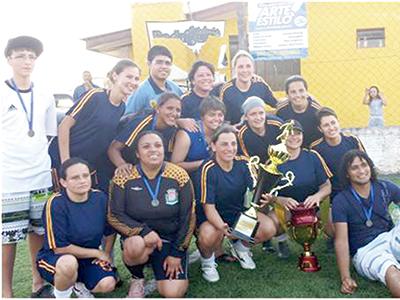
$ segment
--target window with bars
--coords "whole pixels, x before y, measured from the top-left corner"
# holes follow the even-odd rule
[[[372,29],[357,29],[357,48],[380,48],[385,47],[385,29],[383,28],[374,28]]]

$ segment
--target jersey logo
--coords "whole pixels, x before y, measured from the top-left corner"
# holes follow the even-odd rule
[[[143,188],[139,186],[134,186],[136,187],[131,187],[132,190],[137,191],[142,191],[143,189]]]
[[[17,110],[15,106],[14,106],[12,103],[8,109],[8,113],[9,112]]]
[[[165,200],[167,205],[176,205],[174,204],[178,203],[178,193],[176,189],[172,188],[167,190],[165,196]]]

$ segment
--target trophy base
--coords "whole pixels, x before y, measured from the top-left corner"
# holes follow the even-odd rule
[[[257,231],[259,224],[258,219],[251,216],[250,216],[245,213],[241,213],[239,217],[236,221],[232,228],[229,229],[229,233],[234,237],[241,240],[245,241],[251,244],[255,243],[254,237]]]
[[[317,257],[312,252],[310,253],[305,253],[307,254],[302,253],[298,258],[298,267],[301,271],[306,272],[318,272],[321,268],[318,261]]]

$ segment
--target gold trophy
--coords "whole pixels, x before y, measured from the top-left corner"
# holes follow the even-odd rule
[[[269,159],[263,164],[258,156],[254,156],[249,159],[248,166],[254,182],[256,182],[253,196],[250,204],[250,208],[244,212],[242,212],[230,230],[231,235],[237,238],[248,242],[254,245],[254,237],[257,231],[259,224],[257,217],[257,211],[260,207],[260,201],[262,194],[267,193],[276,195],[280,189],[292,185],[294,178],[293,172],[289,171],[285,174],[282,174],[277,167],[285,162],[289,159],[289,154],[285,145],[287,138],[293,129],[294,123],[290,122],[281,126],[282,133],[276,139],[281,141],[281,143],[268,147]],[[280,186],[276,186],[278,182],[283,179],[287,182]]]
[[[320,266],[317,258],[315,254],[311,251],[311,245],[317,237],[320,229],[320,224],[319,220],[317,216],[315,207],[305,208],[303,204],[300,204],[297,208],[291,211],[291,218],[287,225],[289,235],[297,242],[303,246],[304,251],[298,258],[298,266],[301,271],[308,272],[316,272],[320,270]]]

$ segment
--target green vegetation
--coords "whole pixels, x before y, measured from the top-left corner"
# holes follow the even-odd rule
[[[297,270],[297,256],[302,252],[302,247],[294,242],[290,242],[291,256],[288,260],[281,260],[274,254],[267,254],[261,250],[261,245],[253,248],[254,258],[257,265],[256,270],[250,271],[241,269],[238,263],[221,263],[218,268],[221,277],[220,281],[214,284],[208,283],[201,277],[199,261],[189,267],[190,285],[187,297],[206,298],[228,298],[232,297],[243,298],[258,298],[281,297],[290,298],[294,297],[319,298],[345,297],[370,298],[390,297],[389,292],[383,284],[366,280],[352,272],[359,286],[355,294],[351,296],[345,296],[339,293],[340,282],[334,253],[327,253],[325,240],[321,238],[313,245],[312,249],[318,257],[322,269],[315,273],[305,273]],[[30,266],[26,242],[19,244],[14,275],[14,291],[15,297],[30,297],[31,278]],[[111,293],[103,296],[109,298],[122,298],[126,296],[129,284],[129,275],[120,258],[119,242],[117,241],[115,247],[116,263],[124,283],[122,287]],[[400,176],[384,177],[400,185]],[[159,297],[159,293],[155,292],[150,297]]]

